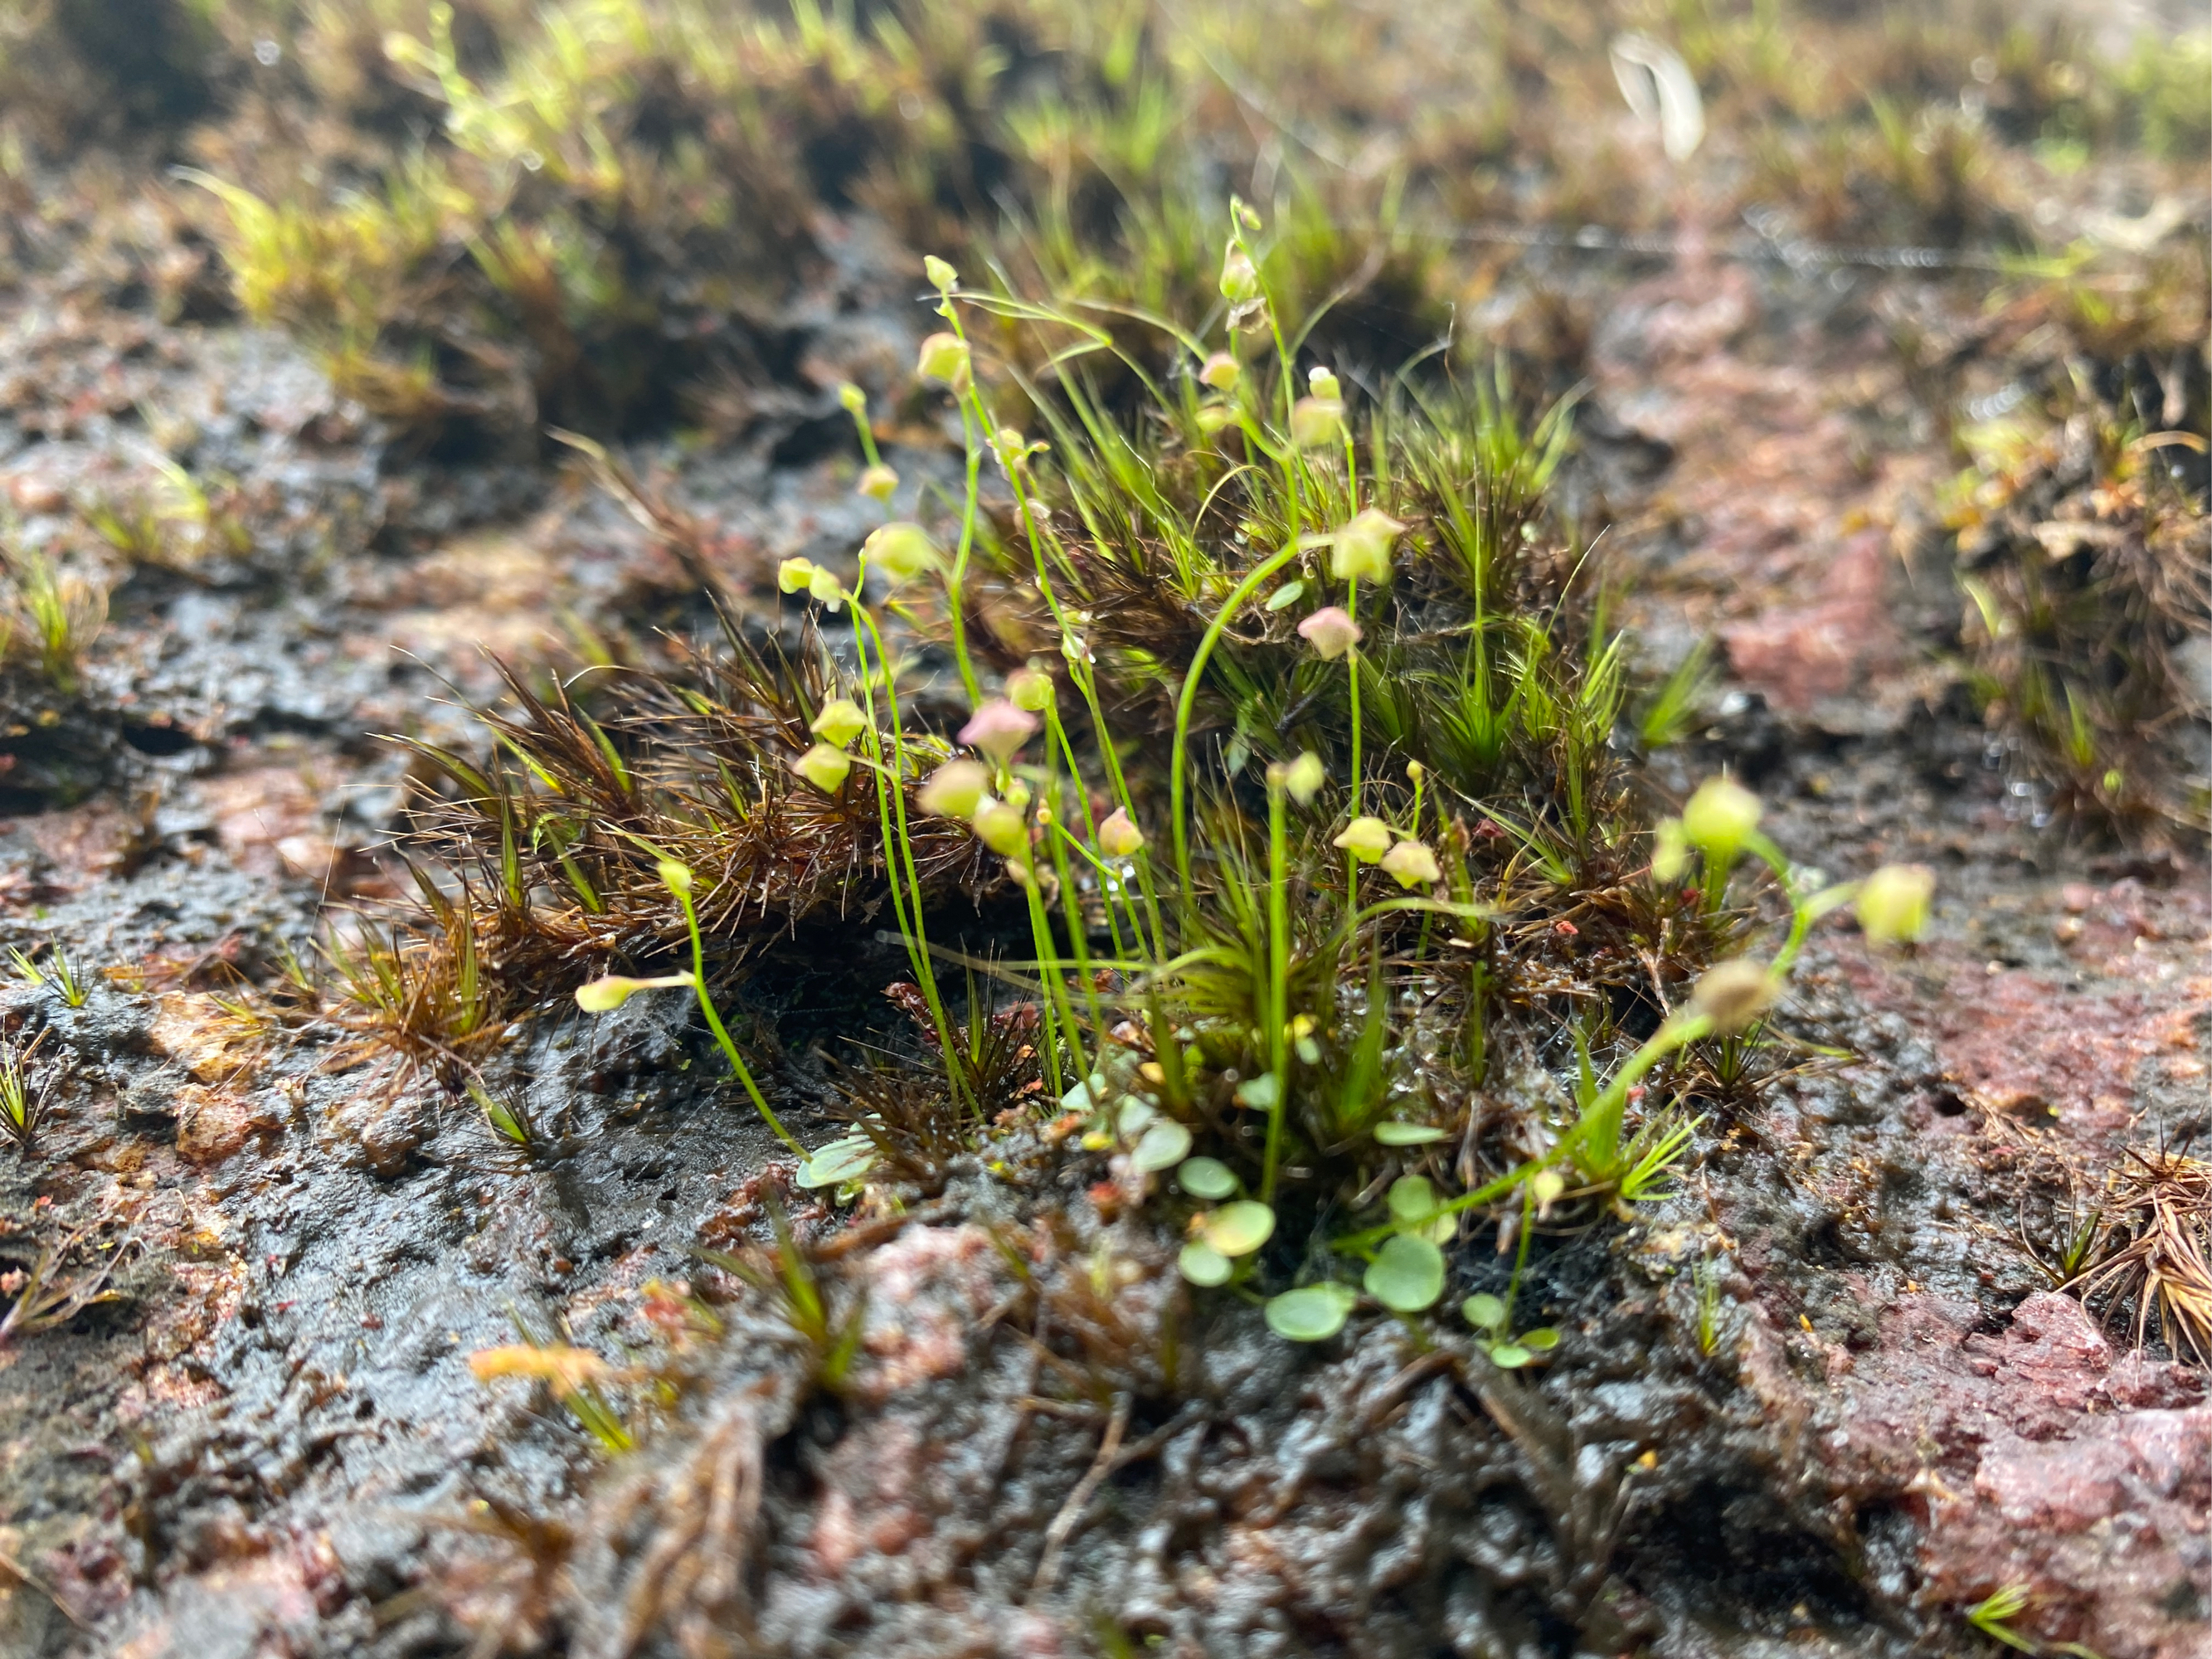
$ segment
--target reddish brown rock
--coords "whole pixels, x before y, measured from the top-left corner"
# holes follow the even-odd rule
[[[280,1131],[283,1120],[273,1106],[264,1099],[243,1092],[197,1084],[185,1084],[176,1091],[177,1145],[180,1154],[195,1164],[211,1164],[234,1156],[252,1138]]]
[[[1905,664],[1904,638],[1891,617],[1886,588],[1893,563],[1883,532],[1868,530],[1850,537],[1834,558],[1814,604],[1777,610],[1722,629],[1730,665],[1741,678],[1761,690],[1780,708],[1802,712],[1861,687],[1870,675],[1896,673]]]
[[[1881,1340],[1844,1386],[1841,1419],[1829,1443],[1835,1467],[1864,1498],[1906,1504],[1926,1521],[1918,1566],[1929,1599],[1964,1608],[2007,1585],[2027,1584],[2033,1599],[2015,1627],[2041,1641],[2080,1641],[2106,1659],[2202,1659],[2212,1648],[2203,1587],[2212,1569],[2212,1412],[2199,1371],[2116,1349],[2076,1301],[2046,1292],[2028,1297],[2001,1337],[1972,1334],[1974,1310],[1925,1296],[1908,1297],[1884,1320]]]
[[[969,1337],[978,1322],[1006,1291],[1003,1263],[988,1234],[978,1226],[965,1224],[951,1228],[913,1227],[872,1254],[868,1261],[869,1291],[861,1362],[854,1368],[854,1390],[872,1399],[884,1399],[929,1379],[957,1375],[968,1363]]]
[[[234,1084],[258,1063],[258,1047],[255,1034],[246,1029],[211,994],[165,992],[155,999],[149,1036],[155,1052],[183,1066],[198,1083],[216,1085]]]

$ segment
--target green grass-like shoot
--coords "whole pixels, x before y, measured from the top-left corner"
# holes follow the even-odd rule
[[[5,1133],[22,1151],[29,1150],[41,1112],[41,1097],[28,1078],[27,1064],[46,1034],[43,1031],[27,1046],[0,1039],[0,1133]]]
[[[82,1008],[89,998],[90,985],[80,978],[59,939],[49,942],[46,960],[43,966],[20,947],[9,947],[9,957],[20,976],[29,985],[50,987],[70,1008]]]
[[[489,1126],[502,1138],[518,1146],[529,1147],[536,1139],[530,1120],[520,1104],[495,1095],[472,1078],[465,1081],[466,1092],[483,1114]]]

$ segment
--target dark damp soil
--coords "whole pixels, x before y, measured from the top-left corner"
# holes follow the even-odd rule
[[[1158,1226],[1093,1197],[1103,1165],[1022,1134],[899,1212],[837,1212],[787,1187],[776,1144],[726,1086],[705,1034],[642,999],[594,1021],[555,1009],[516,1021],[499,1063],[538,1141],[510,1146],[476,1112],[309,1021],[270,1042],[222,1000],[234,975],[267,981],[331,900],[392,895],[406,762],[383,733],[466,738],[461,699],[496,694],[486,653],[547,664],[592,634],[641,653],[709,620],[683,568],[630,519],[550,463],[435,463],[398,451],[281,336],[88,298],[69,270],[24,276],[10,296],[0,466],[32,543],[66,536],[72,500],[138,480],[145,410],[196,423],[195,470],[231,477],[241,538],[185,566],[130,565],[77,692],[0,686],[0,943],[60,942],[90,985],[79,1008],[48,985],[0,994],[0,1025],[40,1046],[46,1110],[30,1151],[0,1154],[0,1308],[36,1275],[73,1293],[49,1328],[0,1336],[0,1654],[191,1659],[522,1653],[1294,1656],[1923,1655],[1991,1650],[1960,1611],[2007,1583],[2034,1588],[2034,1630],[2115,1659],[2185,1659],[2212,1650],[2212,1417],[2198,1370],[2103,1333],[2040,1267],[2067,1172],[2206,1130],[2212,927],[2202,847],[2088,842],[2021,793],[1946,660],[1957,599],[1926,551],[1941,442],[1887,416],[1914,390],[1875,328],[1884,302],[1972,313],[1971,285],[1596,256],[1540,278],[1605,297],[1574,499],[1615,525],[1636,626],[1660,664],[1715,632],[1729,672],[1701,733],[1650,764],[1656,797],[1728,764],[1759,790],[1790,855],[1844,878],[1904,858],[1940,872],[1934,935],[1901,957],[1823,934],[1785,1012],[1799,1063],[1737,1120],[1705,1124],[1683,1190],[1625,1227],[1540,1239],[1522,1314],[1567,1334],[1548,1368],[1507,1374],[1469,1344],[1363,1316],[1334,1343],[1293,1348],[1234,1299],[1192,1297]],[[715,528],[716,574],[752,616],[775,622],[776,559],[842,560],[865,529],[822,391],[862,351],[906,359],[921,330],[878,229],[857,221],[850,292],[793,322],[816,369],[740,442],[639,447],[668,495]],[[840,1043],[914,1041],[883,992],[903,964],[868,931],[817,929],[780,946],[746,983],[747,1010],[780,1039],[771,1090],[804,1139],[824,1136]],[[543,1390],[471,1375],[471,1353],[553,1336],[653,1369],[632,1404],[642,1444],[611,1455]],[[694,1255],[761,1242],[780,1194],[860,1345],[832,1389],[767,1294]],[[1510,1265],[1487,1225],[1460,1240],[1449,1298],[1504,1288]],[[1873,458],[1836,465],[1836,422],[1890,431]]]

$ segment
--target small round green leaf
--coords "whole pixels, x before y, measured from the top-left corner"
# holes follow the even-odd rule
[[[1280,1080],[1273,1072],[1262,1073],[1239,1085],[1233,1096],[1237,1104],[1250,1109],[1265,1111],[1272,1110],[1281,1103],[1282,1094]]]
[[[1274,1229],[1276,1218],[1271,1207],[1256,1200],[1242,1200],[1224,1204],[1206,1215],[1201,1235],[1206,1243],[1226,1257],[1239,1257],[1254,1252],[1267,1242]]]
[[[830,1142],[803,1161],[797,1177],[799,1186],[808,1189],[837,1186],[863,1177],[872,1166],[877,1154],[874,1143],[866,1135],[852,1135]]]
[[[1170,1119],[1162,1119],[1152,1123],[1139,1139],[1131,1155],[1132,1165],[1140,1171],[1154,1172],[1175,1167],[1188,1156],[1193,1141],[1190,1133],[1183,1125]]]
[[[1560,1340],[1560,1334],[1556,1328],[1545,1327],[1522,1333],[1518,1339],[1519,1345],[1535,1352],[1546,1352],[1556,1348]]]
[[[1401,1225],[1410,1225],[1425,1220],[1437,1209],[1437,1204],[1433,1187],[1426,1178],[1419,1175],[1408,1175],[1395,1180],[1389,1190],[1387,1202],[1394,1222]]]
[[[1133,1139],[1144,1133],[1158,1118],[1155,1107],[1135,1097],[1124,1095],[1120,1100],[1117,1109],[1116,1126],[1121,1135],[1126,1139]]]
[[[1373,1139],[1379,1144],[1388,1146],[1406,1146],[1432,1143],[1444,1139],[1445,1131],[1431,1126],[1387,1121],[1376,1125],[1372,1131]]]
[[[1357,1298],[1348,1287],[1334,1284],[1319,1284],[1287,1291],[1269,1300],[1266,1307],[1267,1323],[1279,1335],[1293,1341],[1321,1341],[1334,1335],[1342,1328]]]
[[[1470,1296],[1462,1303],[1462,1312],[1468,1322],[1478,1329],[1495,1332],[1502,1328],[1507,1316],[1506,1306],[1498,1297],[1486,1293],[1478,1293]]]
[[[1527,1365],[1534,1357],[1528,1349],[1514,1343],[1505,1342],[1493,1345],[1489,1352],[1492,1363],[1500,1368],[1508,1370],[1517,1369]]]
[[[1393,1311],[1411,1314],[1428,1309],[1443,1295],[1446,1261],[1437,1245],[1425,1238],[1401,1233],[1386,1241],[1365,1273],[1364,1286],[1369,1294]]]
[[[1238,1182],[1231,1170],[1218,1160],[1203,1156],[1189,1158],[1182,1164],[1177,1177],[1179,1184],[1186,1193],[1202,1200],[1217,1200],[1231,1197],[1237,1190]]]
[[[1226,1282],[1234,1269],[1231,1261],[1201,1240],[1194,1240],[1184,1245],[1178,1257],[1178,1267],[1183,1278],[1193,1284],[1206,1287],[1217,1286]]]

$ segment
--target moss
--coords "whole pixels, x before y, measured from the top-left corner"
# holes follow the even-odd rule
[[[2076,363],[2073,374],[2022,410],[1966,433],[1976,464],[1959,481],[1950,522],[1958,537],[1960,580],[1967,600],[1965,640],[1973,685],[2028,789],[2044,791],[2053,806],[2098,827],[2205,826],[2209,820],[2203,754],[2209,696],[2203,680],[2212,609],[2203,575],[2212,536],[2205,507],[2201,427],[2151,429],[2167,411],[2165,390],[2111,375],[2111,389],[2148,393],[2131,410],[2105,400],[2090,366]],[[2174,381],[2181,420],[2189,420],[2185,381]]]
[[[1705,145],[1671,165],[1621,122],[1606,46],[1640,11],[1534,1],[1406,15],[1293,0],[1152,12],[1031,0],[948,6],[702,8],[689,0],[477,0],[456,8],[416,0],[264,1],[167,9],[142,33],[199,100],[164,104],[159,130],[222,188],[202,222],[231,258],[241,307],[309,337],[346,390],[428,446],[529,445],[547,422],[602,434],[721,416],[711,386],[787,379],[783,314],[826,270],[815,212],[874,214],[911,247],[939,247],[1062,302],[1202,320],[1213,276],[1196,253],[1232,185],[1268,195],[1271,283],[1340,362],[1388,371],[1444,335],[1469,289],[1449,247],[1464,226],[1494,220],[1665,234],[1692,201],[1736,210],[1781,203],[1793,230],[1819,238],[2053,250],[2077,230],[2067,160],[2086,145],[2140,148],[2160,190],[2185,186],[2197,37],[2111,59],[2060,22],[2018,27],[1967,6],[1863,21],[1802,7],[1678,8],[1668,26],[1706,108]],[[70,30],[56,12],[26,21],[15,55],[25,85],[96,118],[103,100],[80,87]],[[1566,385],[1580,372],[1571,338],[1545,339]]]
[[[1239,204],[1224,262],[1239,320],[1207,337],[1169,330],[1163,378],[1085,319],[931,266],[945,331],[923,348],[924,398],[951,400],[969,435],[967,491],[951,518],[869,538],[852,581],[805,558],[787,561],[779,586],[811,611],[800,649],[756,643],[733,622],[721,649],[611,680],[585,703],[510,682],[511,709],[484,712],[489,748],[421,750],[441,777],[417,804],[413,857],[443,868],[408,930],[343,953],[337,1013],[395,1052],[465,1078],[494,1063],[497,1030],[568,997],[593,1010],[656,987],[691,986],[734,1074],[788,1146],[753,1076],[784,1049],[775,1026],[717,1012],[781,933],[889,925],[909,975],[890,990],[911,1030],[862,1023],[829,1034],[845,1060],[838,1111],[854,1133],[803,1159],[799,1184],[898,1202],[983,1159],[1036,1204],[1077,1176],[1105,1215],[1139,1211],[1185,1237],[1183,1277],[1289,1298],[1275,1328],[1302,1340],[1333,1335],[1367,1290],[1400,1314],[1420,1315],[1443,1296],[1449,1248],[1483,1224],[1519,1239],[1516,1285],[1539,1228],[1597,1224],[1663,1194],[1708,1115],[1741,1107],[1771,1068],[1764,1020],[1813,922],[1862,890],[1810,888],[1759,830],[1759,803],[1739,785],[1712,781],[1652,841],[1613,734],[1627,717],[1627,663],[1587,556],[1545,507],[1568,431],[1564,406],[1529,419],[1504,378],[1433,395],[1401,380],[1364,399],[1301,352],[1249,257],[1263,222]],[[1758,894],[1791,915],[1771,960],[1708,966],[1751,939]],[[1515,1337],[1501,1315],[1490,1346],[1518,1366],[1551,1352],[1547,1327]],[[1146,406],[1118,417],[1103,402],[1107,378],[1145,386]],[[1917,932],[1926,886],[1880,931]],[[1012,433],[1012,409],[1042,419],[1048,443]],[[927,689],[921,653],[945,662],[944,690]],[[1058,367],[1042,385],[1022,368],[1041,354]]]

